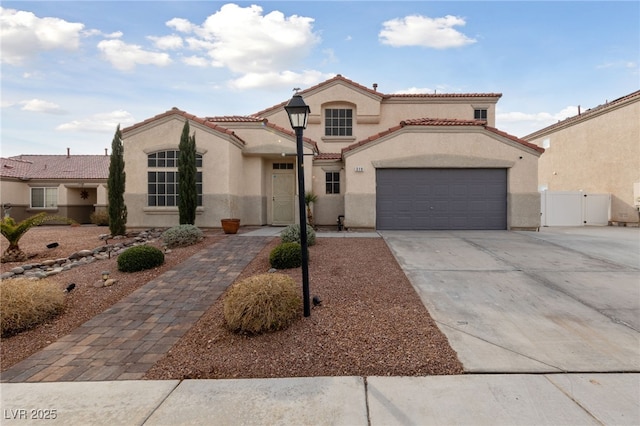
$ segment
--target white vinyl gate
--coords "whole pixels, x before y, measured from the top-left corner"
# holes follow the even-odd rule
[[[594,194],[582,192],[573,192],[541,191],[541,226],[563,226],[608,225],[610,218],[610,206],[611,198],[610,194]]]

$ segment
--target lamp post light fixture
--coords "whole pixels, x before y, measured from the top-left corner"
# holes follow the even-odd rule
[[[309,285],[308,262],[308,250],[305,208],[305,191],[303,161],[303,131],[306,127],[310,108],[305,103],[301,95],[296,93],[285,107],[284,107],[288,115],[291,125],[295,132],[296,137],[297,157],[298,197],[299,195],[299,214],[302,263],[302,277],[303,295],[304,317],[310,316],[310,298]]]

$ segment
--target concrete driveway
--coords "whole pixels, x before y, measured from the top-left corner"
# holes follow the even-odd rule
[[[441,330],[445,333],[468,373],[640,372],[640,230],[636,228],[542,228],[540,232],[478,231],[384,231],[380,232]]]

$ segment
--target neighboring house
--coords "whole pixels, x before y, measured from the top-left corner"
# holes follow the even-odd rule
[[[110,156],[106,155],[71,155],[68,149],[67,155],[24,155],[0,159],[0,205],[2,209],[2,217],[9,213],[17,222],[43,211],[53,215],[68,217],[79,223],[90,223],[90,215],[97,209],[105,209],[107,204],[107,184]]]
[[[640,90],[628,95],[583,112],[526,136],[522,138],[543,148],[545,152],[539,160],[538,177],[540,190],[557,191],[582,191],[590,193],[604,193],[611,194],[610,221],[621,223],[639,223],[638,211],[640,192]],[[634,183],[637,189],[634,195]]]
[[[404,229],[536,229],[540,223],[540,197],[537,180],[538,159],[545,149],[495,129],[495,106],[502,94],[493,93],[398,95],[379,93],[375,84],[371,90],[340,75],[300,92],[311,111],[304,137],[304,164],[306,189],[319,196],[313,207],[315,223],[335,226],[339,215],[344,217],[344,224],[351,228]],[[189,120],[191,131],[195,132],[198,168],[198,204],[196,226],[219,227],[221,217],[239,217],[244,225],[285,225],[297,222],[296,148],[295,137],[284,109],[287,101],[249,116],[197,117],[175,108],[123,130],[126,182],[125,199],[130,227],[166,227],[178,224],[177,191],[177,152],[184,121]]]

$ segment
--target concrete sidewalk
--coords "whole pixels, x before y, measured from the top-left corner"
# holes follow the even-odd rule
[[[555,374],[551,375],[483,375],[404,377],[337,377],[217,380],[82,382],[48,383],[4,383],[0,385],[2,405],[2,425],[36,425],[48,418],[46,424],[83,425],[348,425],[413,425],[424,424],[447,425],[462,424],[485,425],[635,425],[640,424],[640,374]]]

